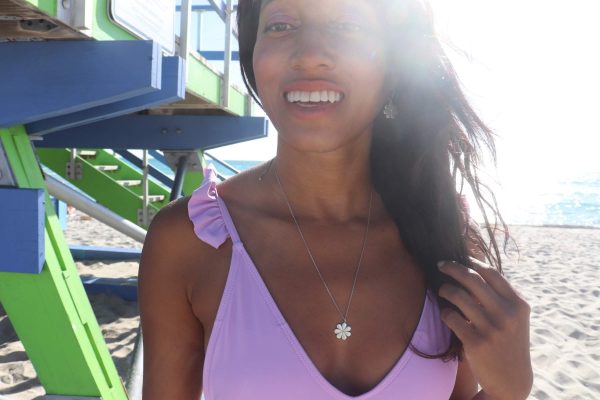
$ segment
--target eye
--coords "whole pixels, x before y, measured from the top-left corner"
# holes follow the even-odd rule
[[[279,23],[274,23],[267,26],[264,31],[265,32],[281,33],[293,29],[293,27],[291,24],[282,22],[277,22]]]

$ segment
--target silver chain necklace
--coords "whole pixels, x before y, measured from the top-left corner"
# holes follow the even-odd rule
[[[291,216],[297,228],[301,238],[306,248],[308,254],[326,290],[341,318],[341,322],[337,324],[334,333],[338,339],[345,340],[351,336],[351,326],[347,323],[347,318],[350,306],[355,289],[358,273],[361,266],[366,246],[371,216],[372,197],[373,194],[371,189],[370,195],[368,212],[368,216],[360,257],[354,274],[353,285],[349,297],[345,313],[343,313],[334,298],[319,269],[301,229],[292,209],[291,205],[279,177],[277,172],[277,168],[275,168],[275,176],[286,202]]]

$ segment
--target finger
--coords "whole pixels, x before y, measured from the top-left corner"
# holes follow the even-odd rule
[[[441,262],[437,264],[440,271],[452,277],[474,296],[475,296],[484,308],[494,315],[502,312],[502,300],[495,291],[477,271],[468,268],[460,264],[453,262]]]
[[[447,325],[449,329],[453,331],[460,340],[465,345],[473,344],[480,337],[476,332],[462,316],[457,312],[448,308],[441,309],[440,316],[441,320]]]
[[[470,321],[474,328],[484,333],[489,331],[491,327],[491,323],[490,319],[486,314],[486,310],[476,302],[472,295],[465,290],[452,284],[443,284],[439,290],[438,294],[458,307],[468,321]]]
[[[474,258],[470,258],[471,263],[475,271],[484,278],[487,283],[501,296],[509,300],[516,300],[521,298],[504,277],[500,273],[498,270]]]

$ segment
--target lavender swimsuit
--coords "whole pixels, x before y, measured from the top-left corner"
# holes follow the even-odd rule
[[[199,239],[216,248],[230,238],[233,246],[230,268],[205,357],[203,375],[204,397],[208,400],[308,400],[330,399],[345,400],[354,399],[393,400],[401,399],[420,400],[445,400],[449,398],[454,386],[457,370],[457,362],[422,358],[408,348],[384,378],[371,390],[359,396],[354,397],[346,395],[329,383],[321,374],[309,358],[284,318],[240,240],[225,204],[218,195],[216,175],[213,170],[207,169],[206,180],[193,194],[188,205],[189,216]],[[450,332],[440,319],[438,307],[432,292],[428,290],[418,325],[411,340],[413,346],[427,354],[436,354],[446,349],[449,343]]]

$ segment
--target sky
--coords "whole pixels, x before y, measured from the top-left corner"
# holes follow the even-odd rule
[[[518,177],[534,177],[541,181],[561,175],[567,176],[584,172],[600,172],[600,127],[597,120],[600,88],[600,25],[597,21],[600,11],[600,1],[594,0],[430,0],[435,14],[437,30],[456,69],[468,97],[480,115],[498,135],[498,169],[488,168],[489,174],[503,181]],[[270,137],[211,151],[217,156],[224,159],[267,160],[275,155],[276,133],[271,125]],[[218,49],[220,28],[214,33],[207,22],[201,46],[206,49]]]

